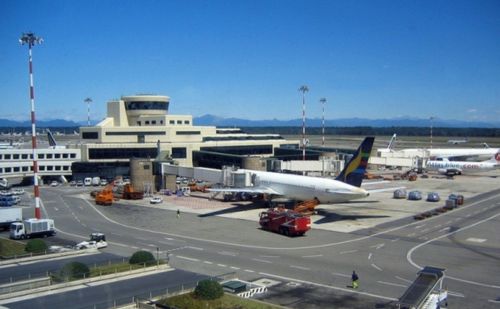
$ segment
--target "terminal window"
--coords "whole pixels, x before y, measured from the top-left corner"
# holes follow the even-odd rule
[[[186,120],[185,119],[184,124],[189,125],[190,123],[190,121],[189,120]]]
[[[98,132],[83,132],[82,134],[82,138],[85,139],[98,139]]]
[[[174,120],[170,120],[169,123],[171,124],[175,124],[175,121]]]
[[[5,160],[10,160],[11,159],[11,155],[9,154],[5,154],[4,157]]]
[[[49,153],[46,155],[47,159],[52,159],[53,155],[52,157],[52,154]]]
[[[19,158],[19,154],[14,154],[13,157],[13,159],[18,160]]]
[[[23,172],[27,172],[28,171],[28,167],[27,166],[23,166],[22,169]]]
[[[45,154],[38,154],[38,159],[44,159],[45,158]]]
[[[172,158],[186,158],[187,156],[186,148],[184,147],[173,147],[172,150]]]
[[[39,170],[41,171],[45,171],[45,166],[39,166]]]
[[[21,157],[23,159],[28,159],[28,155],[26,154],[22,154]]]
[[[71,153],[70,156],[70,158],[76,158],[76,154],[75,153]]]
[[[61,158],[61,154],[57,153],[54,155],[56,159],[57,159]]]
[[[10,167],[6,167],[5,169],[5,173],[10,173],[11,172],[11,168]]]
[[[177,124],[181,125],[182,124],[182,120],[177,120]]]

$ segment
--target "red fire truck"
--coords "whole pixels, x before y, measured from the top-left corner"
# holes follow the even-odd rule
[[[311,221],[309,217],[294,211],[283,208],[272,208],[264,212],[260,213],[260,218],[259,222],[263,230],[268,230],[274,232],[280,233],[287,236],[300,236],[310,229]]]

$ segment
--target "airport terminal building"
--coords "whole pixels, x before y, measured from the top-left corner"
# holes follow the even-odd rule
[[[170,97],[158,95],[136,95],[134,96],[125,96],[107,103],[107,117],[95,126],[84,127],[80,128],[82,162],[73,165],[73,173],[82,175],[86,173],[95,175],[95,171],[102,172],[107,169],[124,174],[131,158],[154,159],[161,161],[172,161],[179,165],[188,167],[199,166],[219,168],[225,165],[236,165],[242,167],[256,169],[265,169],[265,162],[261,159],[275,156],[275,149],[288,148],[298,150],[299,142],[285,139],[278,134],[247,134],[236,128],[218,128],[214,126],[195,126],[191,115],[169,115]]]

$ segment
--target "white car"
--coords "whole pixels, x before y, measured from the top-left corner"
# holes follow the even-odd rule
[[[74,247],[79,250],[84,249],[99,249],[107,247],[107,242],[103,241],[95,242],[97,241],[84,241],[80,243],[79,243]]]
[[[50,186],[55,187],[59,185],[60,184],[56,181],[52,181],[50,185]]]
[[[163,202],[163,199],[160,197],[152,197],[150,200],[150,204],[158,204]]]

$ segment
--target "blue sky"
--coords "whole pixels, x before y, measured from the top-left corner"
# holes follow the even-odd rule
[[[500,1],[381,1],[256,0],[200,1],[114,1],[0,0],[0,118],[29,120],[29,109],[27,47],[19,44],[18,39],[22,32],[32,31],[46,40],[34,49],[35,94],[37,118],[45,119],[87,120],[85,97],[92,97],[91,118],[99,120],[104,118],[108,99],[139,93],[153,93],[171,96],[171,113],[200,116],[208,113],[224,117],[238,117],[252,119],[292,119],[301,117],[301,95],[297,90],[303,83],[311,88],[306,97],[308,118],[321,117],[320,97],[327,98],[326,119],[351,117],[386,118],[408,115],[425,119],[432,115],[446,119],[497,121],[500,117]]]

